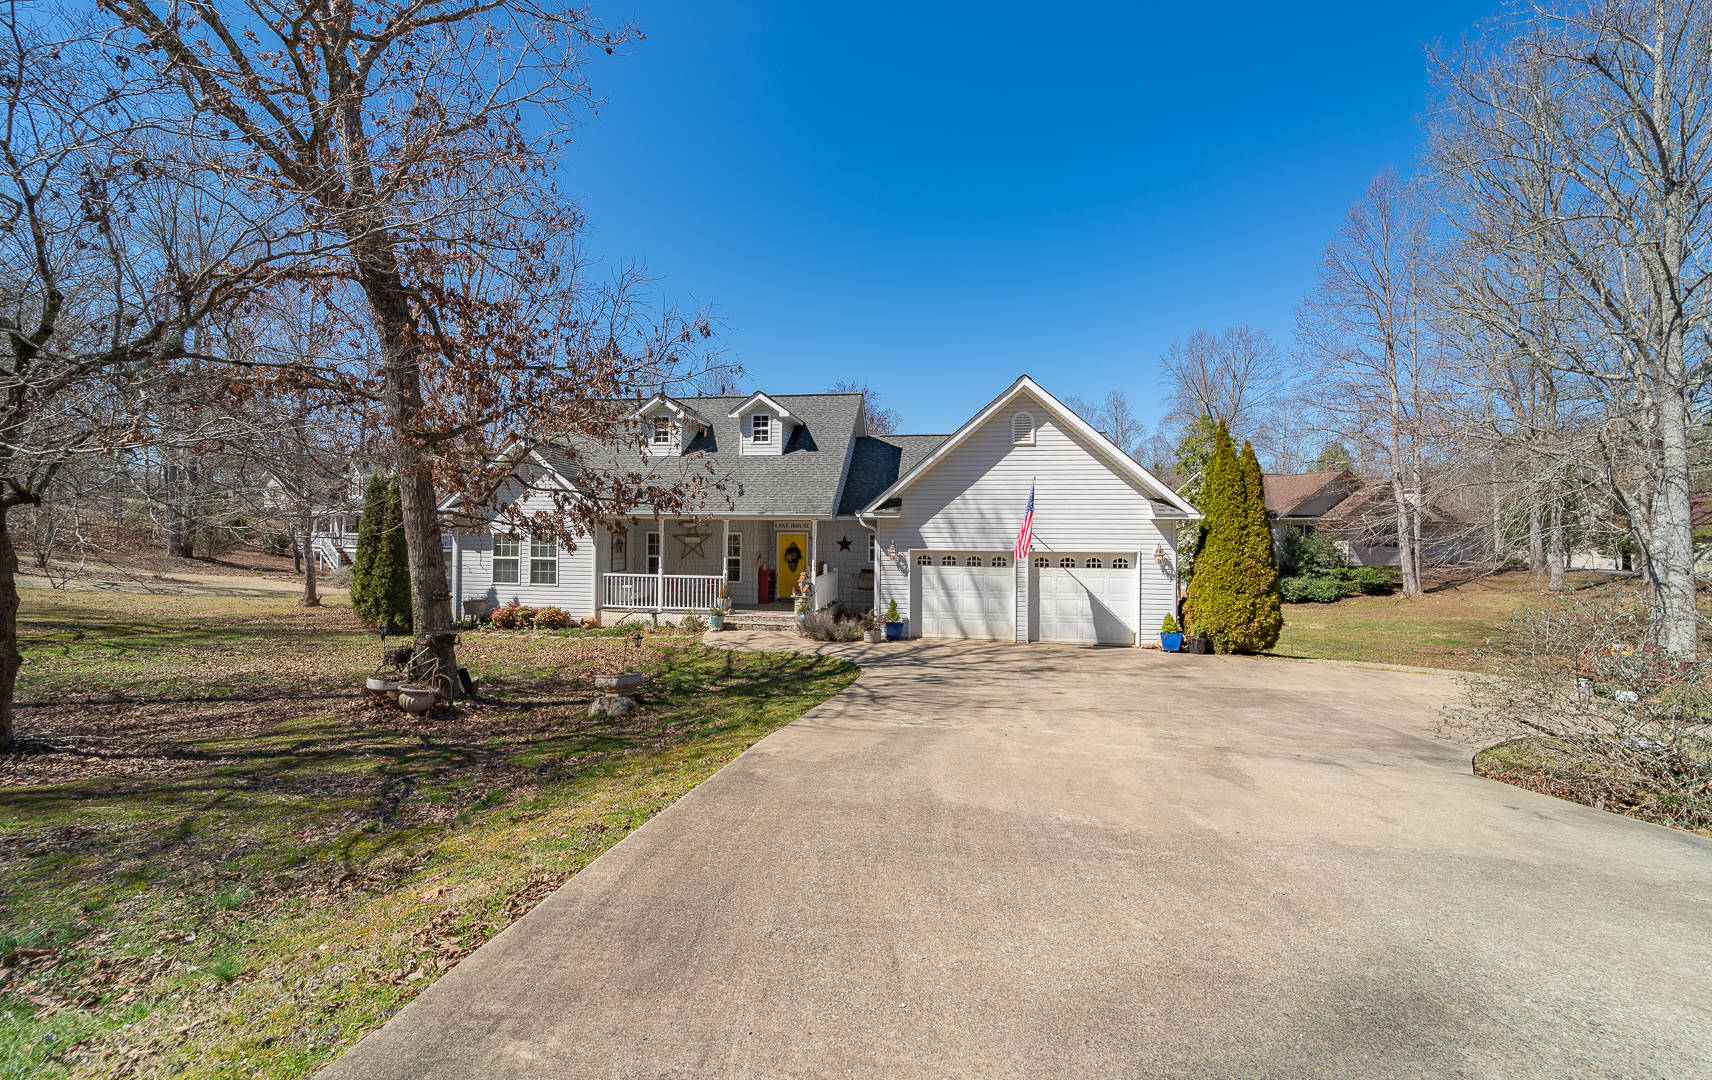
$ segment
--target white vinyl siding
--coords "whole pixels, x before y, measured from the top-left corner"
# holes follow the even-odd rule
[[[461,600],[484,600],[491,606],[499,606],[511,600],[531,606],[553,605],[564,610],[575,619],[595,614],[596,552],[610,544],[610,536],[604,531],[597,537],[577,536],[575,550],[571,550],[562,542],[533,543],[515,538],[465,534],[460,541],[463,563]],[[524,510],[551,509],[551,500],[545,496],[525,496]],[[531,579],[550,568],[552,583],[538,583]],[[501,548],[499,560],[495,556],[496,540],[509,542]],[[495,572],[497,563],[502,577],[509,576],[511,580],[497,580]]]
[[[1045,406],[1024,395],[1000,409],[929,470],[901,492],[902,516],[878,519],[877,542],[881,550],[878,605],[895,598],[904,618],[917,608],[919,574],[908,556],[927,551],[1011,551],[1033,485],[1035,491],[1034,548],[1030,558],[1051,557],[1056,565],[1059,553],[1119,555],[1131,561],[1130,573],[1139,575],[1139,612],[1131,624],[1145,632],[1153,630],[1173,607],[1176,521],[1154,521],[1152,504],[1141,482],[1117,471],[1120,466],[1057,422]],[[1020,639],[1030,624],[1025,562],[1017,567],[1015,625]],[[1013,418],[1025,411],[1032,417],[1034,445],[1014,445]],[[1166,565],[1162,568],[1152,555],[1159,545],[1166,551]],[[895,543],[899,558],[889,559],[882,552]],[[909,633],[918,635],[922,629],[912,620]]]

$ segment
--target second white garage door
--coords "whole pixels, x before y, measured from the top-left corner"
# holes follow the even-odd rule
[[[1006,559],[1003,566],[992,566],[992,558],[944,557],[932,556],[932,565],[920,565],[922,636],[998,640],[1013,639],[1014,611],[1014,573]],[[966,565],[977,560],[984,565]],[[946,563],[955,558],[956,566]]]
[[[1127,558],[1108,556],[1052,556],[1043,567],[1037,558],[1034,570],[1040,641],[1133,645],[1136,640],[1136,575]]]

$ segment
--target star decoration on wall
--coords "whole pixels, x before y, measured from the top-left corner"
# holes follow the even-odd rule
[[[847,551],[851,549],[852,541],[846,537],[838,541],[838,544],[841,551]]]

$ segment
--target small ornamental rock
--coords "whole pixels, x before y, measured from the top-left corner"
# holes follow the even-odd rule
[[[588,710],[588,716],[605,715],[616,718],[623,716],[636,706],[637,702],[633,697],[621,695],[600,695],[593,700]]]

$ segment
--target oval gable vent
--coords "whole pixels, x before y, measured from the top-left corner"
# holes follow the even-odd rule
[[[1032,415],[1027,412],[1019,412],[1013,416],[1013,444],[1030,445],[1034,444],[1034,425]]]

